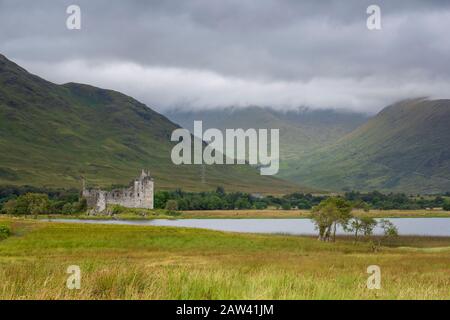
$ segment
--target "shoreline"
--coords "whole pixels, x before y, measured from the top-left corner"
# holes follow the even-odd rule
[[[203,210],[196,210],[194,211],[179,211],[180,214],[175,216],[159,215],[152,215],[142,216],[125,214],[114,216],[101,216],[81,215],[75,217],[82,219],[99,219],[134,220],[173,219],[307,219],[311,217],[311,210]],[[366,212],[359,210],[353,210],[354,216],[369,216],[375,218],[450,218],[450,211],[436,210],[373,210]],[[58,218],[73,218],[76,216],[58,216]]]
[[[176,215],[170,215],[158,214],[156,211],[145,216],[133,214],[120,214],[112,216],[100,215],[89,215],[85,214],[77,215],[64,215],[58,214],[40,215],[35,217],[40,220],[51,219],[69,219],[92,220],[143,220],[166,219],[171,220],[194,219],[307,219],[311,217],[311,210],[272,210],[211,210],[181,211]],[[354,210],[353,213],[356,216],[367,216],[375,218],[450,218],[450,211],[436,210],[372,210],[368,212],[361,210]],[[29,215],[25,218],[35,218],[34,216]],[[0,217],[11,217],[7,215],[0,215]]]

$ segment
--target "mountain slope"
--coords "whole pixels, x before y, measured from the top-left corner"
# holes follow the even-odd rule
[[[390,191],[432,193],[450,190],[450,100],[437,100],[415,99],[400,102],[386,108],[364,125],[342,138],[334,144],[309,154],[304,159],[293,164],[296,172],[290,178],[296,181],[317,187],[338,190],[347,189],[370,190],[376,189]]]
[[[169,110],[164,114],[174,122],[192,131],[194,120],[202,120],[204,130],[208,128],[217,128],[223,130],[227,128],[243,128],[268,129],[272,128],[280,130],[280,150],[281,166],[280,175],[289,176],[291,172],[289,165],[291,160],[299,160],[308,152],[324,145],[332,143],[353,130],[366,121],[368,116],[364,114],[349,112],[340,112],[332,110],[318,110],[300,109],[289,111],[279,111],[269,108],[252,106],[244,108],[228,108],[209,110]]]
[[[85,176],[90,183],[98,185],[121,184],[127,183],[139,173],[141,168],[149,168],[155,179],[157,188],[175,188],[180,187],[190,190],[206,190],[220,185],[229,190],[244,190],[252,192],[281,193],[299,190],[297,185],[270,177],[259,176],[259,172],[248,166],[208,166],[202,167],[190,165],[176,166],[171,163],[170,154],[173,145],[170,141],[170,135],[178,126],[141,103],[123,94],[86,85],[71,83],[63,85],[56,85],[33,75],[0,55],[0,184],[25,184],[54,187],[80,187],[80,176]]]

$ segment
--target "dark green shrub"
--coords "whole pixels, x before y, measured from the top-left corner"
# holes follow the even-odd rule
[[[450,211],[450,201],[445,201],[447,202],[444,202],[443,206],[443,210],[448,211]]]
[[[182,214],[178,211],[170,210],[166,210],[166,215],[174,217],[179,216]]]
[[[284,202],[282,205],[282,209],[285,210],[291,210],[291,208],[292,208],[290,203],[288,202]]]
[[[86,198],[81,198],[78,202],[74,203],[73,207],[74,207],[75,212],[79,213],[83,213],[87,211],[87,202]]]
[[[255,202],[255,206],[254,204],[255,209],[260,210],[265,209],[267,208],[267,204],[265,202],[259,201],[261,202]]]
[[[114,205],[109,208],[108,209],[111,215],[115,215],[125,213],[127,209],[125,207],[118,205]]]
[[[73,205],[70,203],[65,203],[61,210],[62,215],[63,214],[65,214],[69,215],[74,213],[75,212],[74,209]]]
[[[0,225],[0,240],[1,240],[5,239],[11,235],[11,231],[9,227],[4,225]]]
[[[178,202],[175,200],[168,200],[166,204],[166,210],[171,211],[177,211],[178,209]]]

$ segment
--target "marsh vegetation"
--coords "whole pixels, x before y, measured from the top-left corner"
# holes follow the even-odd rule
[[[355,243],[351,237],[337,237],[335,243],[322,242],[313,237],[243,234],[184,228],[107,225],[88,225],[47,222],[15,218],[0,218],[0,224],[12,229],[12,236],[0,242],[0,299],[359,299],[450,299],[450,238],[438,237],[401,237],[390,243],[383,243],[379,251],[374,253],[369,243],[362,241]],[[366,285],[367,276],[366,268],[372,264],[380,265],[382,272],[382,290],[367,290]],[[70,290],[66,288],[67,270],[68,265],[79,265],[82,272],[81,290]]]

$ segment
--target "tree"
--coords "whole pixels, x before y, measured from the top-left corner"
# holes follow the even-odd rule
[[[225,192],[224,187],[220,186],[216,188],[216,193],[220,195],[221,197],[225,195]]]
[[[177,211],[178,209],[178,204],[176,200],[168,200],[166,204],[166,210],[173,211]]]
[[[159,191],[161,192],[156,192],[154,195],[154,207],[158,209],[164,209],[169,198],[169,193],[166,191]]]
[[[352,217],[352,204],[344,199],[342,198],[330,198],[332,202],[334,202],[337,208],[337,214],[336,219],[333,226],[333,241],[335,241],[337,225],[340,225],[345,229],[349,221]]]
[[[370,206],[365,202],[361,200],[358,200],[353,202],[353,208],[358,209],[360,209],[364,211],[365,212],[369,212],[370,210]]]
[[[374,218],[370,217],[362,217],[360,218],[362,229],[364,236],[371,236],[373,233],[374,228],[376,227],[378,223]]]
[[[354,232],[355,242],[359,241],[358,240],[358,236],[360,232],[365,236],[369,236],[373,234],[373,230],[376,226],[377,225],[377,221],[373,218],[369,217],[355,217],[350,220],[350,221],[345,231]]]
[[[74,209],[76,213],[80,213],[88,211],[87,210],[87,199],[85,198],[81,198],[79,201],[74,204]]]
[[[25,199],[25,200],[28,204],[28,213],[29,213],[36,216],[40,214],[47,214],[49,211],[50,203],[47,194],[28,193],[24,195]]]
[[[182,198],[177,201],[178,205],[178,209],[181,210],[189,210],[190,208],[190,203],[188,199]]]
[[[210,196],[205,199],[205,200],[207,203],[207,209],[212,210],[216,210],[221,209],[225,206],[224,202],[219,196],[215,195],[210,195]]]
[[[331,227],[333,223],[333,217],[335,209],[332,205],[323,203],[324,204],[320,204],[312,209],[312,219],[317,228],[319,232],[319,241],[329,241],[331,233]]]
[[[344,199],[336,197],[331,197],[323,201],[312,209],[312,219],[316,226],[319,231],[319,240],[324,241],[328,241],[332,240],[335,241],[337,225],[341,225],[345,229],[349,222],[352,217],[351,213],[352,207],[350,203]]]
[[[4,212],[9,215],[17,215],[17,200],[15,199],[11,199],[4,204],[3,209]]]
[[[259,210],[266,209],[267,207],[267,206],[266,202],[260,201],[258,201],[254,203],[254,205],[255,209]]]
[[[386,237],[394,237],[398,236],[398,230],[396,226],[390,221],[385,219],[381,219],[379,224],[380,226],[383,230]]]
[[[444,202],[443,206],[443,210],[448,211],[450,211],[450,200],[449,202],[448,200]]]
[[[70,214],[74,213],[74,208],[72,204],[70,203],[65,203],[62,208],[61,211],[64,214]]]
[[[25,215],[30,214],[34,215],[45,214],[49,212],[50,202],[47,194],[32,193],[28,193],[17,198],[9,201],[5,204],[5,209],[6,213],[14,215]]]
[[[356,217],[352,219],[351,219],[349,223],[346,228],[346,231],[354,233],[354,238],[355,242],[357,242],[359,233],[362,229],[362,223],[361,218]]]
[[[238,209],[242,210],[243,209],[250,209],[251,207],[251,205],[249,201],[245,198],[239,198],[235,203],[235,207]]]
[[[11,215],[26,215],[29,213],[28,206],[28,202],[24,195],[18,197],[14,200],[10,200],[5,206],[9,206],[10,210]]]
[[[398,230],[396,226],[390,221],[385,219],[381,219],[379,225],[383,230],[384,234],[384,238],[388,240],[389,241],[397,237],[398,235]]]
[[[283,205],[281,206],[283,210],[291,210],[291,205],[289,201],[285,201],[281,204]]]

